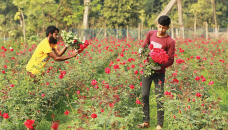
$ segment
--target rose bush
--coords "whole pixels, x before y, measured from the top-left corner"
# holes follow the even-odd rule
[[[1,82],[0,83],[1,96],[0,108],[1,114],[7,113],[9,116],[0,117],[1,128],[10,129],[26,129],[24,124],[27,120],[34,121],[33,123],[26,122],[27,126],[32,126],[36,129],[42,129],[42,125],[46,123],[44,119],[48,112],[53,111],[58,103],[63,97],[67,97],[65,104],[69,109],[64,110],[62,114],[66,118],[72,119],[70,123],[60,119],[57,125],[50,122],[49,128],[57,129],[59,127],[65,126],[83,129],[134,129],[136,124],[140,123],[142,120],[141,88],[142,84],[141,78],[143,71],[143,65],[140,61],[140,57],[137,51],[143,42],[142,40],[136,41],[131,37],[128,39],[116,39],[112,38],[100,40],[92,39],[88,41],[91,45],[84,49],[80,56],[65,62],[58,62],[50,61],[45,68],[46,72],[45,76],[37,76],[40,80],[38,83],[34,84],[25,71],[25,66],[37,45],[27,45],[21,44],[18,46],[10,46],[15,49],[11,51],[8,45],[1,48],[1,58],[0,69],[2,73],[0,75]],[[212,128],[217,129],[228,128],[226,105],[216,93],[216,89],[222,89],[216,86],[219,86],[226,90],[227,80],[226,81],[227,64],[225,60],[227,55],[226,46],[227,41],[223,40],[205,39],[196,37],[194,40],[188,39],[176,39],[176,48],[175,61],[174,65],[168,68],[166,74],[164,99],[165,119],[164,128],[179,129],[205,129]],[[59,40],[58,45],[60,47],[64,46],[63,42]],[[66,55],[72,52],[72,50],[67,50]]]

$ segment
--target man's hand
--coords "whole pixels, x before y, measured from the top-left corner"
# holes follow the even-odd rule
[[[141,55],[143,49],[141,48],[139,48],[139,54]]]
[[[143,49],[141,48],[139,48],[139,53],[141,57],[142,55],[142,53]]]
[[[66,44],[65,43],[65,47],[68,47],[70,45]]]
[[[154,70],[160,70],[161,68],[161,66],[152,66],[151,68]]]
[[[72,56],[75,57],[77,56],[78,52],[78,50],[74,50],[76,51],[73,51]]]

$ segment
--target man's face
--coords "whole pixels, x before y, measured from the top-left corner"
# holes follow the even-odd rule
[[[165,26],[163,26],[157,23],[157,26],[159,35],[163,35],[167,32],[165,31],[169,29],[169,27]]]
[[[56,29],[55,32],[53,34],[49,33],[50,37],[49,40],[50,43],[57,44],[58,35],[58,31]]]

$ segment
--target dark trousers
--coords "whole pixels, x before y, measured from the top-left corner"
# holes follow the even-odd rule
[[[150,121],[149,110],[150,112],[149,105],[149,99],[150,91],[152,80],[154,81],[155,87],[155,91],[157,106],[157,125],[163,126],[164,116],[164,110],[159,110],[162,109],[163,109],[163,103],[160,98],[163,97],[164,91],[164,85],[165,73],[160,73],[162,74],[156,73],[153,74],[153,75],[145,77],[143,74],[142,79],[142,103],[144,104],[143,107],[144,116],[143,118],[144,122],[148,122]],[[161,84],[159,84],[159,81],[161,81]]]

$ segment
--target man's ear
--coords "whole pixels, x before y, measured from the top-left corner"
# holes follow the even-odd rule
[[[50,34],[49,32],[49,37],[52,36],[51,32]]]

